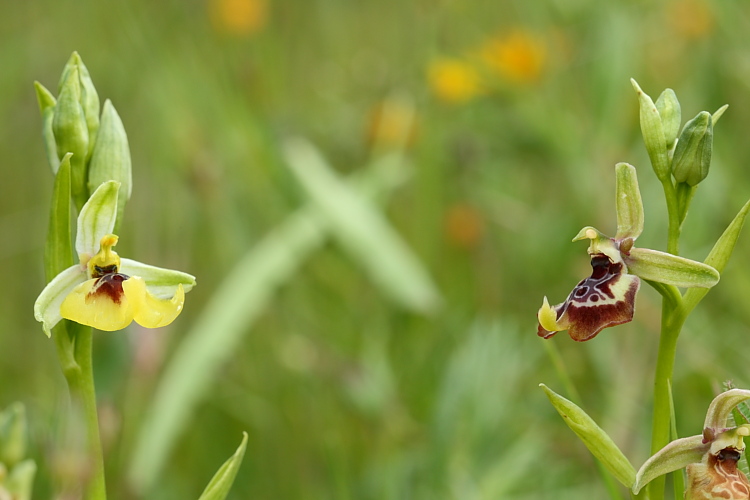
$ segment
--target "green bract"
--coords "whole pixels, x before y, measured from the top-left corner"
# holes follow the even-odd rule
[[[635,80],[631,78],[631,82],[638,95],[640,110],[640,123],[644,142],[654,170],[658,178],[663,182],[669,180],[670,172],[670,166],[667,151],[667,141],[663,122],[658,109],[649,95],[642,91]],[[671,128],[673,119],[670,115],[669,122]]]
[[[629,488],[635,483],[635,469],[607,433],[603,430],[578,406],[554,392],[543,384],[539,385],[545,392],[553,405],[570,429],[574,431],[593,455],[624,485]]]
[[[672,89],[665,89],[655,103],[657,109],[660,117],[666,142],[666,146],[668,150],[672,148],[679,134],[681,121],[681,108],[675,93]]]

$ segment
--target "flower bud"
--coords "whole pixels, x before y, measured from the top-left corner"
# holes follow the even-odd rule
[[[673,158],[673,176],[677,182],[684,182],[691,186],[697,185],[707,176],[711,161],[713,134],[712,118],[710,113],[703,111],[687,123],[683,129],[676,147]]]
[[[131,159],[127,135],[121,120],[110,100],[106,100],[103,107],[100,128],[89,166],[88,181],[89,192],[94,192],[102,183],[112,180],[120,183],[117,212],[117,220],[121,221],[125,205],[131,195],[132,184]]]
[[[8,467],[12,467],[26,456],[26,440],[27,428],[25,411],[25,407],[20,403],[14,403],[0,414],[0,461]]]
[[[668,150],[672,148],[679,134],[681,121],[681,108],[675,93],[672,89],[665,89],[656,101],[655,105],[659,113],[661,120],[667,148]]]
[[[55,138],[57,154],[60,160],[68,152],[74,153],[71,159],[71,189],[73,198],[79,208],[84,204],[87,198],[86,173],[86,159],[89,143],[89,136],[87,124],[81,103],[81,89],[78,68],[74,66],[69,70],[60,90],[52,123],[52,127]]]
[[[667,142],[665,138],[664,127],[659,111],[649,95],[643,92],[634,79],[630,80],[638,95],[640,110],[640,123],[645,146],[657,177],[663,182],[669,180],[670,168],[667,152]]]
[[[60,161],[57,154],[57,147],[55,141],[52,124],[53,122],[56,104],[56,100],[49,90],[38,82],[34,82],[38,102],[43,122],[42,134],[49,164],[54,174],[56,174],[59,167]]]
[[[86,159],[88,163],[92,153],[100,123],[99,122],[100,103],[97,91],[94,86],[88,70],[77,52],[73,52],[64,69],[59,84],[59,92],[61,93],[64,84],[69,75],[70,71],[75,67],[78,71],[78,80],[80,87],[80,102],[84,115],[89,136],[89,144]]]

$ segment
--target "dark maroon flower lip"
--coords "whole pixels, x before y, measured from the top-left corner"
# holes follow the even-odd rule
[[[98,297],[106,296],[113,302],[116,304],[120,304],[124,293],[122,286],[122,282],[130,278],[129,276],[121,273],[114,272],[112,273],[107,273],[98,278],[86,298],[87,301],[94,300]]]

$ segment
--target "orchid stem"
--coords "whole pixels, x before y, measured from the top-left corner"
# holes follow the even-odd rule
[[[92,328],[70,322],[70,326],[74,334],[74,356],[78,369],[64,371],[70,390],[72,403],[82,407],[86,425],[87,449],[92,474],[84,498],[88,500],[106,500],[106,495],[103,456],[100,440],[96,399],[93,374],[92,355],[92,341],[93,333]]]

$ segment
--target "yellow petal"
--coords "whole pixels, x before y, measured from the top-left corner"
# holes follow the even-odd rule
[[[156,328],[168,325],[179,315],[183,307],[184,301],[184,291],[182,285],[178,285],[175,295],[172,299],[158,299],[152,295],[147,291],[145,281],[139,277],[132,277],[123,283],[123,289],[128,300],[132,307],[134,318],[136,322],[142,326],[149,328]]]
[[[61,317],[105,331],[113,331],[123,329],[132,322],[133,318],[132,308],[127,298],[124,294],[111,293],[106,291],[107,283],[97,279],[91,279],[75,287],[64,300],[60,308]]]
[[[538,310],[538,319],[541,326],[546,330],[552,332],[561,331],[565,329],[558,326],[557,319],[557,313],[549,304],[546,296],[545,295],[542,307]]]

